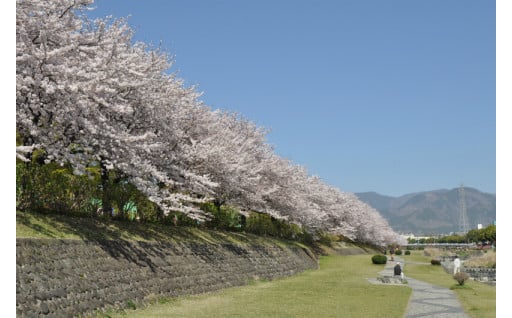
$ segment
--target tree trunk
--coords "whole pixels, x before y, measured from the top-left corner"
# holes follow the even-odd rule
[[[110,191],[109,172],[102,159],[100,162],[101,174],[102,196],[102,209],[103,215],[106,215],[111,217],[113,216],[112,209],[112,205]]]
[[[218,213],[222,212],[221,211],[221,207],[224,203],[223,201],[219,199],[215,199],[213,202],[213,203],[216,208]]]

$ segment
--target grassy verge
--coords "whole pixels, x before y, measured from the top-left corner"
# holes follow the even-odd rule
[[[240,232],[215,231],[204,228],[177,226],[159,224],[119,221],[104,219],[80,218],[62,215],[52,215],[29,213],[16,211],[16,238],[43,238],[97,240],[155,241],[178,242],[201,242],[217,244],[224,244],[228,243],[241,245],[246,244],[252,244],[265,245],[269,244],[278,245],[289,244],[302,245],[297,242],[286,241],[267,237],[262,237],[248,233]]]
[[[485,318],[496,317],[496,287],[473,281],[467,281],[463,287],[459,287],[450,274],[446,273],[441,266],[434,266],[430,264],[431,258],[423,255],[423,251],[413,251],[412,255],[404,256],[406,263],[405,271],[406,275],[419,280],[433,284],[453,289],[457,295],[466,312],[473,318]],[[418,264],[412,263],[413,262],[418,262]]]
[[[403,317],[411,292],[410,288],[406,286],[390,286],[370,284],[366,278],[377,277],[384,265],[372,265],[370,255],[332,256],[320,257],[320,270],[308,271],[295,276],[268,282],[255,282],[247,286],[232,288],[213,293],[172,299],[143,308],[110,314],[111,317],[181,317],[185,318],[196,317],[377,317],[383,316],[390,317]]]

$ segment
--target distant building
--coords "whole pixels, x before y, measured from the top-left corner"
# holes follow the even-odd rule
[[[401,234],[401,237],[406,240],[417,240],[415,241],[423,240],[427,240],[433,238],[437,238],[437,236],[416,236],[415,234],[411,233],[407,234]]]

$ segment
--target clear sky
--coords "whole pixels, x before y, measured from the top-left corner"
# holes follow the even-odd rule
[[[129,17],[129,24],[134,27],[136,40],[162,47],[176,60],[171,70],[203,94],[202,99],[210,107],[238,112],[258,125],[269,129],[268,142],[275,146],[276,153],[306,167],[310,174],[319,176],[327,183],[347,192],[375,191],[382,194],[396,196],[413,192],[455,188],[462,184],[496,194],[496,7],[494,1],[468,0],[391,1],[347,0],[312,1],[298,0],[234,0],[140,1],[130,0],[98,0],[90,17]]]

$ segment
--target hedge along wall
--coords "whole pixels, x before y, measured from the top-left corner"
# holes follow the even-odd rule
[[[174,296],[202,293],[232,286],[245,285],[250,279],[272,279],[291,275],[309,269],[318,268],[317,259],[310,251],[299,247],[263,246],[241,246],[229,244],[221,245],[202,243],[181,243],[106,241],[94,241],[45,239],[17,239],[16,258],[16,305],[18,317],[74,317],[79,315],[86,316],[100,310],[111,308],[125,308],[132,304],[142,304],[148,301],[149,297],[160,296]]]

